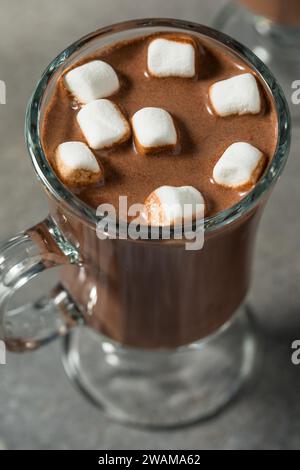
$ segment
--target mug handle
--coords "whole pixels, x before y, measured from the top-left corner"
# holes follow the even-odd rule
[[[0,247],[0,339],[4,341],[7,349],[14,352],[21,352],[33,350],[67,333],[73,327],[83,322],[83,315],[63,286],[59,284],[45,296],[30,303],[14,309],[9,309],[9,302],[15,292],[39,274],[48,269],[69,264],[81,265],[79,253],[73,245],[64,237],[51,217],[49,215],[44,221],[6,241]]]

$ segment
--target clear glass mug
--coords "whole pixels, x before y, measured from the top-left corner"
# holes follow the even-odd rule
[[[163,19],[140,19],[103,28],[81,39],[66,49],[49,65],[39,82],[29,103],[26,118],[26,140],[35,170],[47,194],[49,202],[49,216],[42,222],[7,241],[1,246],[0,269],[0,309],[1,315],[0,338],[4,339],[9,350],[17,352],[31,351],[61,335],[63,343],[63,364],[71,380],[88,399],[117,420],[144,426],[163,427],[182,425],[214,414],[230,400],[251,372],[255,355],[255,339],[243,301],[248,289],[257,226],[265,202],[284,166],[288,155],[290,136],[289,111],[282,91],[266,66],[250,51],[232,39],[210,28],[186,21]],[[102,46],[126,39],[159,31],[184,31],[200,37],[204,35],[223,44],[253,67],[273,94],[278,112],[278,143],[274,158],[258,184],[238,203],[229,209],[205,220],[205,245],[200,251],[186,251],[182,240],[100,240],[96,234],[96,212],[76,198],[58,179],[45,157],[40,140],[40,128],[44,111],[56,81],[62,70],[83,56]],[[15,309],[8,308],[10,301],[17,290],[43,271],[58,266],[60,270],[59,282],[47,296]],[[228,294],[227,286],[238,286]]]
[[[235,0],[228,3],[218,11],[213,22],[215,28],[233,37],[247,46],[267,64],[278,80],[290,102],[290,108],[293,121],[298,124],[300,116],[299,91],[300,61],[299,57],[300,37],[300,9],[298,0]]]

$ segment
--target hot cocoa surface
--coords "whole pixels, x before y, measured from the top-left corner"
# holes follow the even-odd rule
[[[74,190],[77,196],[91,207],[96,208],[103,203],[111,203],[118,209],[118,199],[120,195],[128,196],[128,205],[135,203],[143,203],[146,197],[159,186],[166,185],[177,186],[192,185],[204,195],[206,206],[206,216],[210,216],[230,207],[244,196],[245,192],[221,187],[213,181],[212,175],[214,165],[229,145],[238,141],[248,142],[263,151],[269,163],[274,154],[277,138],[277,118],[274,104],[270,95],[258,76],[257,78],[263,102],[262,111],[255,115],[219,117],[212,110],[208,95],[209,88],[214,82],[247,72],[254,73],[244,61],[228,51],[224,47],[210,39],[196,39],[199,70],[197,78],[157,78],[149,76],[147,72],[147,50],[150,37],[141,37],[132,41],[117,43],[113,46],[103,49],[75,64],[72,68],[94,59],[104,60],[114,68],[119,77],[121,86],[118,92],[109,98],[121,108],[129,120],[136,111],[144,107],[160,107],[168,111],[174,119],[179,133],[180,144],[176,152],[167,152],[154,155],[140,155],[136,152],[131,138],[127,143],[109,150],[92,150],[104,170],[105,182]],[[65,88],[62,76],[58,81],[44,117],[41,131],[43,148],[50,163],[55,167],[54,160],[55,150],[60,143],[67,141],[86,141],[75,118],[81,106]]]

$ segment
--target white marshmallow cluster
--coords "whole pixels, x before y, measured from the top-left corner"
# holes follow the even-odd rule
[[[117,105],[106,98],[117,92],[120,87],[118,76],[110,65],[100,60],[94,60],[70,70],[64,76],[64,84],[83,106],[77,114],[77,121],[89,146],[81,142],[64,142],[57,147],[55,158],[58,176],[70,186],[87,184],[99,180],[102,176],[102,170],[90,148],[96,150],[109,148],[127,141],[131,135],[131,126]],[[145,201],[145,219],[152,225],[170,226],[203,217],[205,204],[202,194],[192,186],[173,187],[169,186],[161,186],[151,193]],[[149,74],[154,77],[178,77],[191,78],[197,75],[196,45],[192,40],[162,36],[151,40],[148,47],[147,65]],[[250,73],[241,74],[215,83],[209,88],[209,98],[214,111],[217,115],[223,117],[231,115],[256,114],[260,112],[262,106],[259,88],[255,76]],[[261,151],[246,142],[236,142],[228,147],[216,164],[213,170],[213,178],[217,184],[230,188],[245,188],[256,182],[264,168],[265,157]],[[154,107],[145,107],[136,112],[131,119],[135,145],[138,152],[143,155],[175,148],[178,143],[179,136],[172,117],[165,109]]]
[[[255,114],[259,113],[261,109],[261,99],[257,83],[255,77],[249,73],[238,75],[231,78],[214,83],[210,88],[209,91],[210,100],[214,110],[218,115],[223,117],[234,114],[242,115],[250,113]]]
[[[77,141],[70,141],[62,143],[57,147],[55,157],[56,168],[61,179],[71,185],[78,185],[96,181],[100,178],[102,171],[93,153],[85,143]]]
[[[148,49],[148,56],[147,60],[148,70],[151,75],[157,77],[183,77],[187,78],[194,77],[196,72],[196,67],[195,63],[196,59],[195,47],[191,42],[178,39],[167,39],[162,37],[151,40]]]
[[[131,131],[129,123],[116,105],[112,102],[106,99],[101,99],[90,102],[81,108],[77,115],[77,120],[82,131],[90,147],[94,149],[101,149],[108,148],[125,141],[131,136]]]
[[[186,222],[190,222],[204,217],[204,209],[205,203],[202,194],[195,188],[191,186],[183,186],[179,187],[167,186],[161,186],[150,194],[145,201],[145,212],[143,215],[147,223],[156,226],[172,226],[181,225],[183,221]]]
[[[139,153],[145,154],[146,153],[171,146],[175,146],[177,142],[177,132],[171,115],[164,109],[153,107],[147,107],[141,109],[134,114],[132,118],[132,124],[136,147]]]
[[[216,183],[225,187],[234,188],[245,187],[254,184],[259,177],[264,167],[265,159],[263,153],[255,147],[248,143],[244,142],[236,142],[228,147],[216,164],[213,171],[213,177]]]
[[[94,60],[73,69],[66,73],[64,77],[64,82],[71,93],[82,103],[87,103],[94,100],[110,96],[116,92],[119,88],[119,80],[117,75],[113,68],[108,64],[100,60]]]

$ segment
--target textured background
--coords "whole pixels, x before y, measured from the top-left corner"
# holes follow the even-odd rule
[[[264,216],[259,233],[255,263],[254,283],[248,299],[261,330],[264,356],[260,374],[256,379],[251,390],[245,393],[217,418],[186,429],[161,433],[137,430],[112,423],[97,411],[74,391],[64,374],[60,361],[60,345],[57,343],[39,351],[25,355],[9,355],[7,366],[0,366],[0,448],[19,449],[82,449],[187,448],[191,449],[206,448],[223,449],[300,448],[300,402],[299,398],[300,368],[292,365],[290,359],[292,340],[300,336],[300,297],[299,202],[300,161],[296,150],[300,141],[300,131],[294,128],[293,148],[285,173],[276,188]],[[0,16],[0,78],[7,83],[7,105],[0,105],[0,141],[1,149],[0,172],[0,237],[4,238],[39,221],[47,212],[45,198],[35,177],[24,145],[23,124],[26,103],[42,70],[57,53],[80,36],[101,26],[115,22],[136,17],[156,16],[175,17],[208,23],[223,2],[215,0],[149,0],[145,1],[131,0],[27,0],[21,3],[14,0],[2,0]]]

